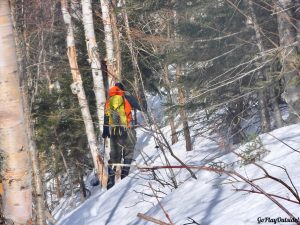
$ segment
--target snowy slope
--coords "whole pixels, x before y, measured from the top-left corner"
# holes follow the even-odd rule
[[[274,218],[280,217],[284,218],[288,216],[266,197],[258,194],[245,194],[245,192],[236,192],[231,184],[228,184],[228,176],[205,171],[197,171],[197,180],[189,178],[189,173],[182,169],[174,170],[177,176],[176,178],[179,184],[179,188],[173,189],[168,186],[163,186],[152,180],[152,174],[148,172],[135,171],[128,177],[108,191],[104,192],[99,191],[78,208],[66,215],[59,221],[58,225],[127,225],[154,224],[137,218],[137,213],[143,213],[163,221],[168,222],[161,208],[154,197],[149,196],[153,193],[149,187],[149,181],[155,188],[161,190],[156,194],[161,198],[161,202],[174,224],[182,224],[189,223],[188,216],[202,225],[231,225],[258,224],[258,219],[267,217]],[[300,169],[299,165],[300,153],[294,151],[286,145],[287,144],[296,149],[300,149],[300,124],[275,130],[271,134],[276,137],[266,134],[260,136],[266,149],[270,151],[259,164],[264,166],[273,175],[287,181],[287,177],[281,169],[265,163],[267,162],[286,167],[297,189],[300,189]],[[184,145],[183,141],[173,145],[174,151],[182,160],[191,165],[204,165],[211,162],[235,163],[235,170],[247,177],[256,178],[262,175],[262,171],[252,165],[240,167],[237,157],[232,153],[226,153],[213,141],[199,137],[195,142],[195,150],[187,154],[182,150]],[[139,139],[138,149],[141,151],[137,158],[136,164],[144,163],[143,158],[147,160],[147,164],[156,165],[164,164],[164,157],[154,148],[155,144],[152,137],[140,129],[138,133]],[[267,192],[294,199],[292,195],[282,185],[270,180],[263,180],[255,182]],[[276,199],[286,207],[296,216],[300,216],[300,208],[298,204]],[[251,190],[248,184],[241,183],[234,183],[235,187]],[[166,178],[170,175],[169,171],[160,171],[161,176]],[[172,164],[179,164],[172,157],[168,156]],[[275,138],[282,139],[286,144],[284,144]],[[240,152],[245,146],[235,151]],[[166,134],[170,130],[164,130]]]

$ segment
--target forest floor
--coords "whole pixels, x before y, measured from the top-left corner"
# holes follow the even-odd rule
[[[57,211],[58,225],[140,225],[153,224],[137,217],[137,213],[142,213],[165,222],[169,222],[148,184],[151,183],[160,202],[174,224],[229,225],[237,225],[260,224],[263,218],[272,223],[272,219],[281,218],[288,218],[288,215],[264,195],[248,193],[234,190],[237,188],[241,189],[252,190],[252,187],[244,182],[236,182],[229,176],[201,170],[194,170],[198,180],[192,179],[186,169],[174,169],[177,183],[179,187],[175,189],[170,185],[154,181],[152,172],[139,171],[133,165],[131,174],[108,191],[95,190],[89,199],[72,211],[63,215],[62,211],[66,204],[61,204]],[[184,151],[184,142],[182,138],[172,146],[175,154],[188,165],[217,165],[231,170],[233,169],[249,179],[263,176],[262,170],[252,164],[242,165],[243,161],[232,152],[238,152],[250,157],[261,152],[259,164],[265,167],[270,174],[283,180],[292,186],[283,170],[273,165],[282,166],[286,168],[296,189],[300,189],[300,169],[299,165],[300,153],[292,149],[300,150],[300,123],[290,126],[275,130],[268,134],[260,135],[258,139],[228,151],[221,149],[219,144],[211,139],[200,137],[194,139],[194,150],[188,153]],[[155,143],[151,135],[144,130],[138,128],[138,140],[135,164],[160,165],[166,164],[163,154],[155,148]],[[267,179],[263,179],[255,182],[266,192],[294,200],[294,198],[288,190],[277,182]],[[300,205],[292,202],[277,198],[275,198],[297,217],[300,216]],[[172,183],[169,170],[156,171],[157,176],[168,183]],[[178,165],[178,162],[167,153],[171,165]],[[171,131],[166,127],[163,132],[169,137]],[[290,224],[278,222],[276,224]]]

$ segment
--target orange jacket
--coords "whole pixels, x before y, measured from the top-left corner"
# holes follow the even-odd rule
[[[130,127],[132,119],[132,115],[131,110],[132,108],[129,102],[124,96],[124,91],[122,91],[119,87],[115,86],[114,86],[110,88],[108,93],[109,97],[116,96],[114,95],[119,95],[123,97],[124,101],[124,107],[127,120],[127,124],[129,128]],[[108,116],[109,100],[106,100],[105,112],[106,116],[107,114]]]

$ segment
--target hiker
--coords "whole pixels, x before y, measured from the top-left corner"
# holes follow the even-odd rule
[[[121,180],[129,174],[130,165],[132,161],[135,145],[137,140],[136,135],[133,124],[133,119],[131,110],[135,109],[140,110],[141,109],[137,101],[133,96],[129,96],[125,95],[124,88],[123,84],[117,83],[109,89],[108,98],[106,102],[105,109],[105,114],[103,131],[102,138],[110,138],[110,144],[111,148],[109,164],[116,164],[121,163],[123,157],[123,164],[128,164],[128,166],[123,166],[121,172]],[[110,165],[108,169],[109,178],[108,181],[107,189],[111,188],[115,182],[115,175],[116,169]]]

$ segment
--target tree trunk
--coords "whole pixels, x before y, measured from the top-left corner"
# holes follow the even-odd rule
[[[62,158],[63,162],[67,175],[68,180],[70,187],[71,191],[71,195],[73,198],[74,194],[74,186],[70,172],[70,170],[67,163],[61,148],[62,147],[58,146],[58,150]]]
[[[229,104],[228,107],[228,113],[226,118],[225,119],[229,128],[230,137],[226,139],[233,141],[232,142],[233,144],[237,144],[241,142],[245,137],[244,133],[243,135],[243,130],[241,126],[241,119],[239,118],[243,118],[244,105],[243,98],[242,100],[241,98],[236,101]]]
[[[189,127],[188,122],[188,118],[186,110],[184,109],[184,105],[186,101],[185,96],[184,90],[180,83],[181,75],[182,77],[182,72],[181,65],[179,64],[177,64],[176,69],[176,77],[178,89],[178,100],[180,107],[180,115],[183,126],[184,135],[186,143],[186,149],[187,151],[191,151],[192,149],[192,144]]]
[[[61,186],[61,182],[58,174],[54,179],[55,179],[54,183],[56,183],[55,188],[56,196],[59,200],[60,199],[62,198],[64,194],[62,193]]]
[[[91,67],[93,77],[94,89],[95,97],[96,95],[97,113],[99,122],[100,136],[102,132],[102,128],[104,124],[104,113],[106,98],[105,93],[105,89],[103,80],[103,76],[101,68],[101,63],[99,55],[99,49],[96,40],[94,29],[93,15],[92,12],[91,0],[81,0],[82,7],[82,11],[83,21],[85,33],[87,50]]]
[[[261,129],[263,133],[269,132],[271,130],[270,125],[270,119],[267,105],[266,93],[263,87],[258,90],[258,102],[260,115],[260,119]],[[261,76],[261,71],[258,72],[259,76]],[[261,80],[263,80],[262,78]]]
[[[113,36],[111,20],[110,15],[110,1],[108,0],[100,0],[102,13],[102,18],[104,26],[105,37],[106,55],[107,69],[108,77],[108,81],[109,87],[113,86],[115,82],[119,80],[120,82],[120,78],[116,76],[116,62]]]
[[[23,43],[25,36],[24,32],[19,31],[15,29],[15,36],[16,50],[18,62],[19,72],[24,79],[21,79],[21,87],[23,87],[23,91],[22,95],[24,107],[24,111],[26,116],[26,123],[27,135],[29,146],[30,158],[31,160],[34,189],[35,194],[34,196],[35,214],[37,215],[32,217],[36,219],[36,222],[33,218],[33,223],[38,225],[42,225],[46,224],[45,207],[44,194],[44,190],[42,182],[41,173],[36,144],[33,137],[33,127],[31,117],[31,105],[33,104],[35,95],[31,97],[31,102],[29,102],[28,88],[28,77],[26,73],[26,63],[27,55],[23,53],[27,51]],[[18,26],[17,20],[16,3],[15,1],[11,1],[11,8],[14,27]],[[40,45],[41,43],[40,52],[45,58],[44,49],[44,33],[42,30],[41,35]],[[40,71],[39,67],[37,70]],[[24,24],[21,25],[25,26]]]
[[[2,166],[3,171],[2,173],[4,193],[3,198],[3,208],[4,217],[13,221],[14,225],[31,224],[32,212],[31,173],[30,158],[28,148],[28,142],[26,132],[26,125],[24,115],[24,110],[20,88],[19,77],[17,66],[17,60],[14,37],[10,15],[9,1],[2,0],[0,10],[0,62],[0,106],[0,145],[1,153],[4,158],[4,162]]]
[[[271,75],[267,75],[267,78],[270,79],[268,82],[272,82],[271,86],[269,92],[270,90],[270,102],[272,106],[274,115],[275,124],[276,128],[279,128],[284,126],[284,125],[281,112],[278,101],[278,96],[276,96],[276,94],[275,87],[278,86],[278,81],[274,80]],[[272,72],[272,69],[271,70]]]
[[[135,88],[136,95],[143,111],[147,111],[147,105],[146,101],[145,90],[141,74],[138,63],[138,60],[136,52],[133,47],[133,40],[132,40],[130,28],[128,16],[126,8],[126,0],[123,0],[122,3],[123,4],[123,8],[122,12],[124,20],[125,26],[126,35],[128,40],[128,44],[131,55],[132,64]]]
[[[81,195],[81,202],[84,202],[87,197],[86,188],[84,180],[83,172],[81,168],[78,168],[78,175],[80,187]]]
[[[74,83],[71,86],[72,92],[77,95],[83,119],[85,125],[86,133],[93,160],[94,165],[97,172],[103,188],[106,188],[108,176],[107,178],[107,172],[104,166],[104,160],[99,154],[99,150],[98,146],[99,146],[95,133],[94,127],[85,93],[83,86],[80,72],[78,67],[76,54],[75,41],[73,33],[73,28],[72,24],[71,17],[68,11],[68,5],[66,0],[61,0],[61,4],[64,21],[67,27],[67,49],[68,47],[67,53]]]
[[[98,118],[99,122],[100,138],[102,135],[102,130],[104,123],[104,115],[106,98],[105,93],[105,89],[101,64],[99,53],[99,49],[97,44],[95,35],[93,18],[91,0],[82,0],[82,7],[83,21],[85,33],[87,49],[88,54],[93,76],[94,84],[94,92],[96,97],[97,111]],[[107,159],[105,152],[110,152],[110,145],[109,140],[102,140],[108,144],[103,143],[104,149],[103,147],[102,157],[104,160],[104,167],[107,171]],[[99,181],[104,181],[108,178],[103,178]],[[102,182],[102,187],[107,185]]]
[[[33,140],[29,140],[29,147],[31,155],[31,160],[33,172],[33,176],[34,184],[36,195],[36,211],[37,217],[36,219],[37,225],[45,225],[46,223],[45,207],[44,196],[44,190],[42,181],[41,177],[41,173],[39,164],[38,153],[36,148],[36,144]]]
[[[163,80],[165,84],[167,94],[167,98],[168,104],[172,105],[173,103],[171,92],[171,84],[169,78],[168,69],[168,65],[166,64],[164,64],[163,69]],[[168,115],[168,120],[170,125],[171,131],[172,144],[175,144],[177,141],[178,143],[178,137],[176,129],[174,117],[172,112],[169,112]]]
[[[111,19],[113,36],[115,48],[116,64],[116,76],[120,79],[118,80],[122,80],[122,63],[121,52],[120,33],[117,24],[117,16],[115,10],[115,8],[117,4],[116,0],[112,0],[111,15]]]
[[[263,132],[267,132],[270,131],[271,127],[270,122],[270,117],[267,106],[268,105],[266,89],[265,87],[264,87],[258,91],[258,95],[259,99],[258,100],[260,111],[261,123],[261,127]],[[265,52],[265,50],[262,39],[260,29],[254,9],[252,0],[248,0],[248,2],[253,23],[256,38],[257,46],[260,52],[261,57],[262,57],[261,61],[263,64],[266,59]],[[273,109],[278,113],[277,109],[279,109],[278,102],[273,100],[273,99],[277,100],[276,99],[274,95],[275,91],[274,90],[274,80],[271,78],[269,73],[267,72],[266,67],[263,67],[258,73],[258,80],[263,82],[267,81],[271,83],[269,90],[269,94],[270,96]],[[278,128],[282,126],[282,122],[281,113],[279,119],[278,115],[275,120],[276,126]]]
[[[292,10],[294,10],[294,2],[291,0],[278,0],[275,2],[275,6],[277,13],[278,29],[281,49],[281,61],[282,63],[285,82],[285,90],[283,96],[288,105],[290,114],[289,121],[292,123],[300,121],[300,84],[299,72],[297,68],[299,62],[297,54],[296,36],[296,32],[295,28],[296,24],[292,18],[293,14]]]

